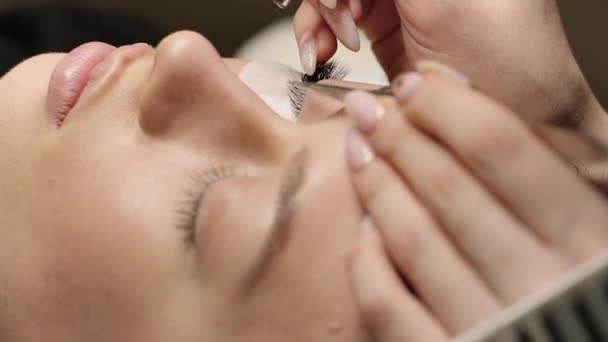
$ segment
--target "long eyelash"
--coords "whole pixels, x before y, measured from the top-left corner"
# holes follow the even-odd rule
[[[333,80],[341,80],[345,78],[348,74],[348,68],[343,64],[339,62],[334,60],[330,60],[330,61],[317,65],[315,72],[311,77],[311,75],[303,74],[300,81],[307,82],[317,82],[330,79]]]
[[[348,75],[349,71],[347,66],[337,61],[332,60],[327,62],[317,65],[315,72],[312,76],[295,71],[290,78],[288,86],[290,104],[293,112],[296,117],[300,114],[306,93],[306,89],[302,85],[303,82],[318,82],[324,80],[343,80]]]
[[[235,177],[238,175],[236,167],[218,164],[203,171],[195,171],[190,175],[191,181],[188,188],[185,192],[185,197],[179,204],[176,214],[176,227],[186,233],[185,240],[188,246],[192,245],[196,239],[196,222],[200,205],[206,194],[213,184],[225,179]]]

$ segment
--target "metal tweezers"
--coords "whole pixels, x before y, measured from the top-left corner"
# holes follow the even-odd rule
[[[535,133],[555,150],[559,154],[569,162],[600,162],[608,160],[608,146],[604,141],[585,129],[560,126],[550,123],[526,120],[530,127]],[[309,90],[313,90],[343,102],[346,95],[356,89],[354,88],[309,82],[302,82],[300,85]],[[394,96],[390,86],[385,86],[374,90],[367,91],[378,96]]]

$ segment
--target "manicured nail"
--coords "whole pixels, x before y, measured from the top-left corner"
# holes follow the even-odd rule
[[[421,60],[416,65],[416,70],[422,74],[427,74],[435,72],[441,73],[449,77],[458,82],[462,83],[463,85],[470,86],[470,80],[464,74],[449,66],[445,64],[434,61],[426,60]]]
[[[359,51],[360,47],[360,39],[358,30],[349,8],[344,4],[338,4],[335,9],[331,9],[324,6],[320,6],[321,13],[332,30],[340,42],[348,49],[354,51]]]
[[[324,6],[330,9],[335,9],[337,5],[337,0],[320,0],[320,3]]]
[[[300,45],[300,54],[301,64],[304,72],[309,75],[313,76],[316,70],[317,62],[318,46],[316,40],[310,32],[306,32],[302,37]]]
[[[360,227],[361,233],[366,234],[366,233],[370,233],[376,230],[375,227],[373,220],[370,216],[366,216],[363,220]]]
[[[404,101],[408,100],[411,95],[422,82],[423,78],[419,73],[413,72],[408,72],[396,78],[392,85],[393,93],[397,100]]]
[[[357,122],[360,129],[366,132],[369,132],[374,129],[379,121],[381,120],[385,113],[385,109],[374,95],[363,91],[353,91],[346,96],[344,101],[346,110]]]
[[[346,142],[347,158],[349,164],[354,171],[358,171],[367,165],[373,160],[375,155],[373,150],[362,135],[357,129],[351,129],[347,134],[347,144]]]

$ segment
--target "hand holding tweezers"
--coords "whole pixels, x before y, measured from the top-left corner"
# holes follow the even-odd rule
[[[530,127],[539,137],[565,159],[571,162],[599,162],[608,160],[608,146],[604,141],[585,129],[581,128],[572,128],[560,126],[545,122],[526,120]],[[340,101],[344,100],[347,94],[355,90],[355,88],[310,82],[302,82],[301,86],[308,90],[312,90]],[[385,86],[368,92],[378,96],[394,96],[390,86]]]

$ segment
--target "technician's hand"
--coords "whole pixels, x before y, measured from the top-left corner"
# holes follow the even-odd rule
[[[555,0],[512,0],[504,1],[435,0],[304,0],[295,16],[294,27],[305,71],[312,72],[317,61],[325,61],[335,53],[337,37],[347,48],[359,50],[359,38],[354,25],[359,26],[372,41],[375,54],[391,80],[400,73],[412,70],[417,61],[425,58],[442,62],[466,73],[479,89],[520,114],[572,125],[581,123],[585,115],[603,117],[601,108],[589,88],[573,56],[564,33]],[[333,11],[319,2],[335,4]]]
[[[439,341],[446,336],[455,336],[514,302],[538,290],[571,268],[608,247],[608,204],[601,194],[588,185],[515,114],[469,87],[462,79],[436,72],[423,74],[411,73],[401,77],[393,84],[398,103],[390,98],[379,100],[367,93],[355,92],[347,97],[347,110],[358,122],[358,128],[348,134],[347,147],[353,182],[362,204],[371,218],[350,263],[350,273],[361,311],[371,333],[381,342],[401,342],[416,331],[416,324],[433,326],[432,316],[438,320],[433,337]],[[426,319],[410,321],[411,312],[426,312]],[[406,280],[417,297],[401,282],[399,276]],[[377,236],[382,237],[386,251]]]

